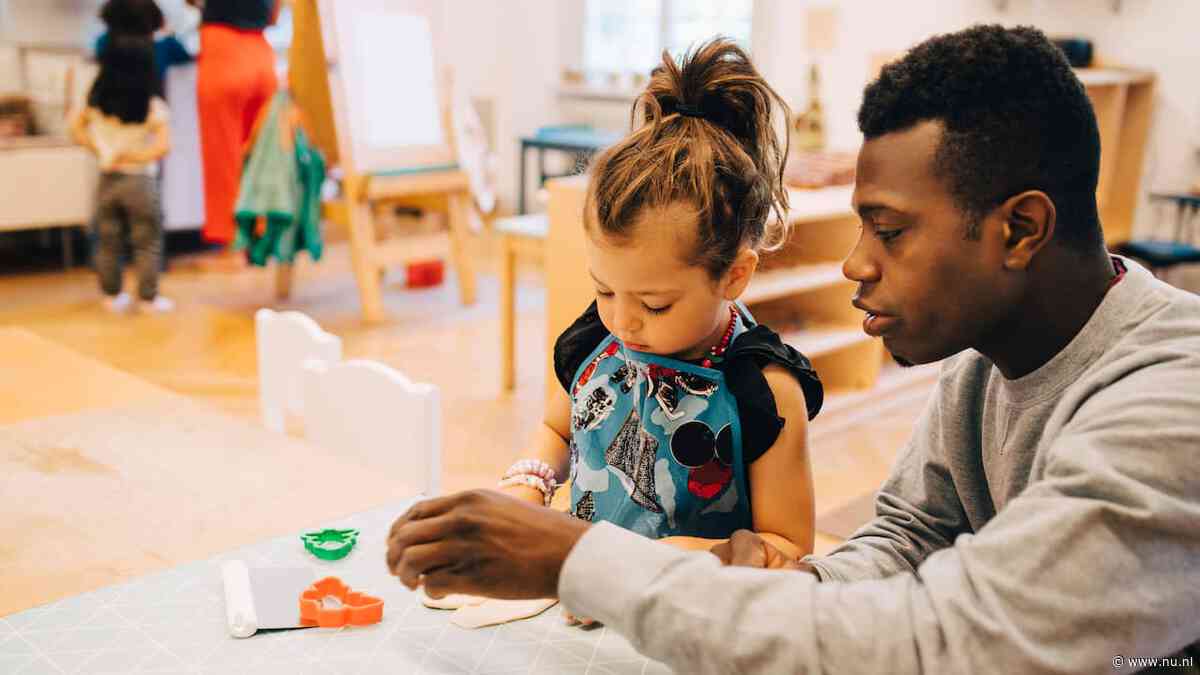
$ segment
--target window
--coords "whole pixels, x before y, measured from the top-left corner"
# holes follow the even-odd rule
[[[583,69],[589,72],[647,72],[657,63],[664,48],[677,56],[699,42],[718,35],[730,37],[746,48],[750,46],[753,0],[587,0],[584,21]]]
[[[665,24],[665,47],[674,54],[681,54],[694,44],[717,35],[722,35],[732,38],[748,51],[750,45],[752,14],[752,0],[731,1],[727,0],[678,0],[666,3],[668,18]]]

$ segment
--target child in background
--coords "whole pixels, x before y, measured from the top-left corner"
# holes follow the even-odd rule
[[[807,421],[819,411],[824,391],[808,360],[755,320],[738,301],[756,271],[760,252],[784,243],[787,196],[781,178],[785,155],[774,131],[773,109],[787,109],[738,46],[720,38],[703,45],[676,64],[667,53],[633,108],[642,125],[597,158],[591,172],[584,219],[588,271],[594,282],[597,300],[557,339],[553,361],[563,392],[548,403],[544,423],[529,454],[506,472],[500,488],[523,499],[549,505],[560,476],[571,473],[571,514],[590,521],[604,520],[681,547],[707,550],[739,529],[752,529],[792,556],[808,554],[813,548],[813,489],[807,447]]]
[[[153,48],[148,36],[112,34],[100,60],[100,71],[88,97],[87,106],[72,117],[70,127],[72,139],[96,153],[101,175],[97,193],[94,220],[96,239],[94,262],[105,297],[104,305],[112,311],[122,312],[130,308],[134,301],[122,290],[122,252],[127,236],[133,250],[133,260],[138,276],[138,306],[142,311],[167,312],[175,305],[157,292],[162,252],[162,223],[160,197],[157,181],[158,160],[170,150],[169,115],[165,102],[156,95]]]
[[[156,95],[164,96],[165,90],[165,77],[167,69],[174,65],[191,62],[193,58],[178,38],[166,28],[165,17],[155,0],[107,0],[100,11],[100,17],[106,28],[106,32],[100,35],[95,42],[95,55],[98,61],[113,34],[152,37],[156,78]]]

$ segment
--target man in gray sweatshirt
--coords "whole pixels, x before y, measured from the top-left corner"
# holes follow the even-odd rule
[[[1200,588],[1200,298],[1162,283],[1133,261],[1112,257],[1105,250],[1095,198],[1099,171],[1099,133],[1087,95],[1062,56],[1036,29],[986,26],[929,39],[892,64],[866,90],[858,118],[864,137],[853,202],[863,221],[862,236],[843,266],[846,276],[860,285],[854,304],[867,313],[864,325],[903,363],[945,362],[936,391],[877,499],[875,519],[829,556],[793,561],[752,533],[741,531],[711,554],[687,554],[607,524],[591,525],[493,493],[473,492],[423,502],[399,519],[390,535],[388,564],[406,585],[424,583],[431,596],[455,591],[505,597],[559,596],[569,612],[602,621],[627,636],[638,649],[682,672],[947,673],[1131,672],[1145,667],[1200,672]]]

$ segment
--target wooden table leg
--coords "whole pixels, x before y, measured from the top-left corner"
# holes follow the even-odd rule
[[[349,221],[352,261],[355,276],[359,290],[364,320],[373,323],[382,321],[385,317],[381,295],[381,282],[375,253],[373,225],[369,203],[360,201],[349,205]]]
[[[275,276],[275,294],[276,300],[282,301],[289,300],[291,291],[293,278],[293,265],[290,263],[283,263],[281,262],[276,265]]]
[[[501,268],[500,272],[501,284],[501,357],[502,361],[501,382],[503,391],[512,391],[515,386],[515,296],[516,252],[510,237],[504,236],[502,244]]]
[[[61,238],[62,254],[64,270],[68,271],[74,266],[73,235],[73,227],[61,227]]]
[[[456,192],[447,195],[448,216],[451,244],[451,251],[458,277],[461,302],[463,306],[473,305],[476,299],[476,272],[470,249],[470,231],[469,216],[467,211],[470,207],[469,196],[466,192]]]

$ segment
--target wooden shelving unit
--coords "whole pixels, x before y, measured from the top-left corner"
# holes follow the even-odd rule
[[[743,298],[757,318],[780,332],[785,340],[811,359],[830,393],[873,388],[885,357],[882,343],[861,331],[862,313],[849,304],[856,286],[841,275],[841,263],[854,244],[858,233],[858,219],[850,209],[851,187],[792,192],[788,219],[793,227],[788,242],[781,250],[765,255],[760,271]],[[593,291],[584,267],[584,237],[581,220],[586,183],[583,177],[570,177],[549,182],[549,229],[546,242],[547,353],[552,353],[554,341],[592,299]],[[547,393],[559,386],[551,370],[547,371]]]
[[[1101,135],[1101,164],[1097,196],[1106,242],[1111,248],[1132,238],[1135,211],[1143,193],[1140,186],[1153,104],[1155,78],[1152,72],[1116,67],[1076,69],[1076,74],[1084,85],[1093,105]]]
[[[759,271],[743,299],[757,318],[779,332],[785,341],[807,356],[812,361],[828,391],[835,392],[870,389],[876,384],[885,356],[881,341],[862,333],[863,314],[849,304],[857,286],[842,275],[842,262],[853,247],[858,234],[858,218],[850,209],[852,186],[815,190],[794,190],[790,192],[790,236],[784,247],[764,256]]]
[[[799,265],[792,268],[760,271],[741,299],[749,305],[765,302],[826,287],[844,281],[840,263],[830,263]]]

